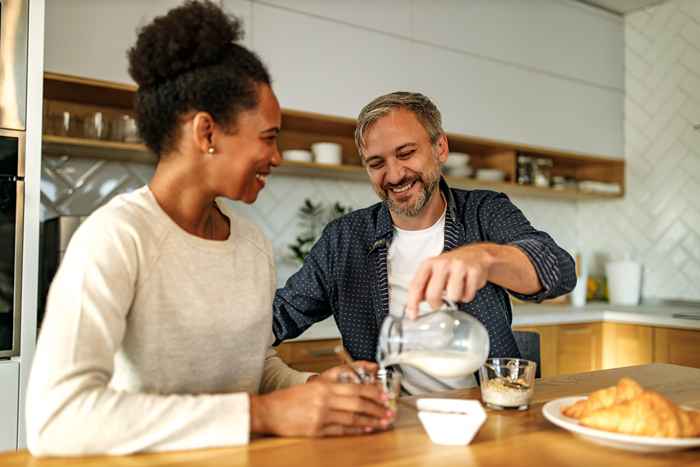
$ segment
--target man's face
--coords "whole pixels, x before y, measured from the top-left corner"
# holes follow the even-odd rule
[[[399,108],[378,120],[365,131],[364,159],[373,189],[393,213],[406,217],[417,217],[437,190],[440,177],[440,164],[446,160],[447,152],[446,138],[442,135],[435,145],[431,144],[430,137],[413,112]]]

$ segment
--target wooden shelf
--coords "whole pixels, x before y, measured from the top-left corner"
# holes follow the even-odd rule
[[[475,169],[492,168],[502,170],[506,175],[505,182],[491,182],[459,177],[445,177],[451,186],[467,189],[490,189],[516,196],[540,197],[555,200],[587,200],[618,199],[624,196],[625,160],[606,157],[505,142],[457,134],[447,134],[451,151],[469,153],[471,166]],[[282,110],[282,130],[279,136],[280,151],[288,149],[308,149],[312,143],[322,141],[336,142],[343,147],[343,165],[329,165],[286,161],[273,173],[292,176],[326,178],[368,182],[366,171],[361,165],[354,142],[356,120],[287,109]],[[103,107],[123,111],[131,109],[136,88],[132,86],[52,73],[44,73],[44,97],[48,100]],[[153,164],[158,160],[144,145],[48,135],[44,135],[44,154],[58,156],[65,155]],[[620,184],[622,192],[615,194],[582,192],[574,189],[559,190],[515,184],[518,154],[550,158],[553,162],[552,174],[578,179]]]
[[[136,144],[79,138],[48,135],[43,135],[43,142],[42,153],[54,156],[61,156],[68,155],[72,157],[83,158],[101,158],[109,160],[134,162],[148,164],[156,164],[157,158],[154,154],[147,150],[143,144]]]
[[[43,136],[43,153],[54,156],[69,155],[73,157],[86,158],[103,158],[109,160],[134,162],[148,164],[154,164],[158,159],[141,144],[133,144],[48,135]],[[489,182],[467,178],[446,176],[446,181],[453,187],[467,189],[486,189],[504,192],[513,196],[531,196],[543,198],[565,200],[577,200],[615,198],[620,195],[596,194],[571,190],[558,190],[519,185],[507,182]],[[327,178],[368,183],[368,176],[364,167],[357,165],[331,165],[312,163],[288,161],[284,161],[281,166],[273,170],[273,176],[278,175]]]

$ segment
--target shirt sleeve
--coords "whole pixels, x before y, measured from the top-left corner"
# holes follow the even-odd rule
[[[330,280],[333,276],[331,258],[331,233],[332,223],[323,230],[322,236],[312,248],[300,269],[288,279],[284,287],[277,290],[273,303],[273,328],[276,339],[275,346],[285,340],[297,337],[313,324],[329,317],[332,313],[330,297],[332,293]]]
[[[40,456],[65,456],[102,454],[121,455],[144,451],[163,451],[246,444],[250,438],[249,394],[237,393],[212,395],[162,394],[120,391],[108,386],[114,370],[114,357],[121,345],[127,329],[127,315],[135,292],[138,264],[135,240],[129,236],[129,225],[123,229],[106,227],[95,218],[90,218],[76,233],[50,290],[46,316],[39,339],[29,381],[26,407],[28,447],[32,454]]]
[[[526,295],[509,290],[510,294],[522,300],[540,302],[545,299],[557,297],[571,291],[576,283],[575,267],[573,258],[552,239],[547,233],[535,229],[520,210],[509,199],[504,193],[492,193],[481,206],[479,213],[479,218],[486,240],[501,244],[512,245],[522,250],[532,263],[542,285],[542,289],[534,294]]]

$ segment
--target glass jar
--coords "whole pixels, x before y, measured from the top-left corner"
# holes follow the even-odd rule
[[[532,176],[534,185],[540,187],[549,187],[551,180],[551,175],[553,163],[551,159],[543,158],[538,158],[534,160],[533,167]]]
[[[404,315],[400,316],[390,315],[385,319],[380,331],[377,360],[382,368],[398,365],[407,366],[440,381],[454,381],[469,377],[482,366],[489,354],[489,338],[487,330],[480,322],[466,313],[461,311],[452,303],[448,303],[440,309],[426,313],[413,320]]]
[[[532,169],[533,171],[532,158],[524,155],[518,155],[517,160],[517,183],[523,185],[531,185],[533,181],[532,180]]]

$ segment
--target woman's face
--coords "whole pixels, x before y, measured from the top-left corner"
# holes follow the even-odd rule
[[[211,138],[215,152],[211,157],[210,179],[217,194],[235,200],[239,200],[250,204],[256,200],[259,192],[264,188],[272,168],[280,165],[281,159],[277,145],[277,138],[281,124],[281,113],[279,104],[270,86],[262,84],[258,86],[258,106],[240,113],[235,124],[235,130],[229,134],[222,131],[216,131]]]

